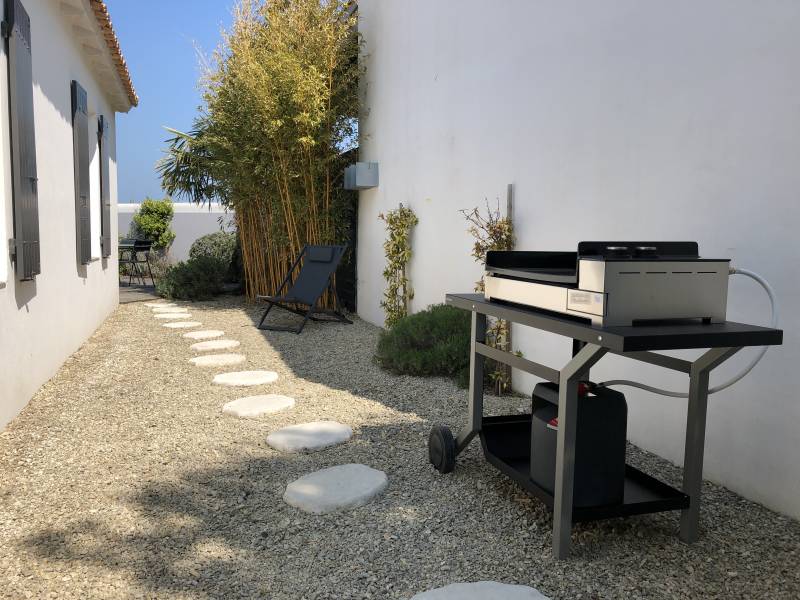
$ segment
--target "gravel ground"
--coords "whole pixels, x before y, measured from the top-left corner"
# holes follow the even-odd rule
[[[407,598],[421,591],[459,581],[493,580],[531,585],[553,598],[800,598],[800,524],[709,483],[705,485],[701,541],[688,547],[677,540],[678,514],[668,513],[577,526],[572,559],[560,563],[552,560],[549,512],[484,461],[475,441],[450,475],[440,475],[427,463],[426,440],[432,422],[460,423],[464,419],[465,394],[446,380],[390,376],[370,361],[379,329],[357,319],[354,325],[310,323],[302,334],[257,331],[252,323],[258,312],[235,298],[191,305],[191,313],[207,327],[226,330],[226,339],[238,339],[247,362],[232,369],[270,369],[280,373],[277,383],[244,390],[210,385],[218,369],[193,367],[187,360],[194,355],[181,331],[165,328],[141,302],[121,306],[37,394],[20,416],[0,434],[0,597],[147,598]],[[311,471],[356,461],[387,472],[388,490],[369,505],[339,514],[315,516],[299,512],[281,501],[286,484]],[[315,454],[285,456],[266,445],[266,434],[282,426],[333,418],[355,429],[351,441]],[[283,393],[298,400],[293,409],[247,421],[221,414],[221,406],[232,399],[256,393]],[[630,460],[675,485],[680,469],[631,447]],[[521,402],[489,399],[488,409],[496,413]]]

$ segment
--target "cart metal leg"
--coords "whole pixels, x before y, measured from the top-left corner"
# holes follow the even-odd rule
[[[487,316],[473,311],[471,317],[470,367],[469,392],[469,400],[468,421],[466,427],[460,431],[456,439],[456,455],[460,454],[468,445],[475,435],[480,432],[482,426],[483,406],[483,398],[484,360],[484,356],[478,353],[477,345],[486,342]]]
[[[569,554],[571,542],[572,512],[576,431],[578,392],[578,383],[588,371],[608,350],[594,344],[586,344],[560,372],[555,480],[552,542],[555,559],[565,559]]]
[[[698,539],[700,515],[702,479],[709,379],[710,372],[742,348],[712,348],[692,363],[690,374],[690,384],[687,416],[683,484],[683,492],[689,496],[689,507],[681,512],[679,537],[683,542],[692,543]]]

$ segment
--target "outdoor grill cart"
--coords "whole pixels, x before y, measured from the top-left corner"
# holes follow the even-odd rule
[[[675,510],[681,510],[680,539],[690,544],[698,538],[703,459],[710,372],[744,347],[782,344],[782,330],[729,322],[697,322],[677,324],[647,324],[636,326],[601,326],[566,315],[486,299],[480,294],[448,294],[447,304],[471,312],[471,336],[468,422],[455,439],[446,426],[438,425],[433,428],[429,443],[430,460],[438,470],[447,473],[454,468],[456,458],[478,433],[486,459],[553,510],[553,551],[556,558],[563,559],[569,555],[573,522]],[[579,422],[579,404],[586,401],[586,389],[581,382],[588,380],[590,368],[607,352],[688,374],[689,386],[683,485],[679,491],[628,465],[621,467],[619,501],[607,503],[614,493],[613,489],[601,490],[602,504],[592,505],[591,498],[577,488],[576,451],[580,453],[582,428]],[[571,360],[559,368],[552,368],[486,345],[487,320],[489,316],[570,338],[573,343]],[[484,358],[490,358],[548,381],[556,385],[540,384],[534,396],[534,414],[483,417]],[[555,436],[555,459],[552,493],[543,483],[539,456],[532,461],[532,428],[536,431],[548,417],[546,398],[549,393],[556,417],[548,425]],[[709,349],[694,361],[670,357],[653,351],[678,349]],[[625,414],[623,395],[607,389],[602,401],[619,415]],[[615,476],[612,464],[607,476]]]

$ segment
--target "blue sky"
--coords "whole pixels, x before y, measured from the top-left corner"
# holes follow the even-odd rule
[[[153,165],[162,155],[168,133],[162,127],[166,125],[181,130],[188,129],[201,101],[197,85],[200,72],[197,48],[210,55],[219,43],[221,27],[229,27],[234,0],[105,0],[141,103],[127,114],[117,114],[117,143],[119,203],[137,202],[148,196],[160,198],[164,195]]]

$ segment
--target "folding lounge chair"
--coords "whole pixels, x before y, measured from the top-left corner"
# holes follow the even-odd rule
[[[257,295],[258,299],[266,301],[268,306],[258,325],[259,329],[300,333],[309,319],[316,321],[331,320],[352,324],[344,315],[341,309],[341,302],[332,279],[346,249],[345,246],[306,245],[292,265],[286,277],[274,296]],[[298,327],[264,326],[264,321],[274,305],[304,317],[302,322]],[[334,298],[335,306],[334,310],[319,308],[317,303],[326,290],[330,289]],[[303,305],[309,307],[305,311],[291,305]],[[319,319],[316,315],[327,315],[330,319]]]

